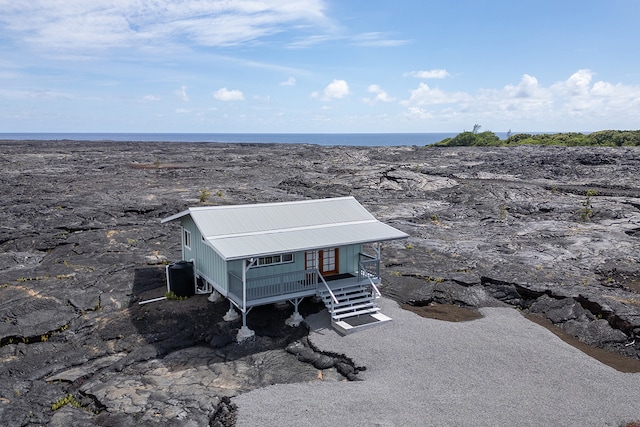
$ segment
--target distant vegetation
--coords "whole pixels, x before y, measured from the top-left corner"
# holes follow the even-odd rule
[[[480,126],[475,124],[473,131],[466,131],[459,134],[452,138],[448,138],[431,145],[438,146],[512,146],[529,144],[536,145],[581,146],[640,146],[640,130],[631,131],[609,130],[599,131],[587,134],[571,132],[567,133],[541,134],[530,134],[524,133],[511,135],[509,131],[508,137],[504,141],[491,131],[479,132]]]

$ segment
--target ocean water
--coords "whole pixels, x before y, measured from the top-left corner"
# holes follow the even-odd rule
[[[333,146],[422,146],[435,143],[449,137],[454,137],[458,132],[453,133],[312,133],[0,133],[0,140],[69,140],[92,141],[149,141],[172,142],[213,142],[236,143],[294,143]],[[501,138],[505,138],[506,134],[496,133]]]

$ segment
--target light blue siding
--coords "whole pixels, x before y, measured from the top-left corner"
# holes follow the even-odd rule
[[[339,264],[340,274],[346,273],[357,274],[358,269],[359,255],[362,249],[361,243],[356,245],[352,245],[339,248]]]
[[[191,248],[186,247],[183,233],[182,238],[183,260],[188,261],[195,260],[196,274],[214,286],[216,290],[226,296],[229,290],[229,272],[240,278],[242,277],[242,260],[234,260],[226,262],[209,246],[204,242],[200,231],[191,217],[187,216],[182,219],[181,224],[184,230],[188,230],[191,234]],[[305,252],[296,252],[293,262],[266,266],[252,267],[247,272],[247,279],[291,273],[305,269]],[[362,244],[356,244],[339,247],[339,274],[348,273],[357,274],[359,258],[359,254],[362,250]]]
[[[304,253],[295,253],[293,262],[281,264],[263,266],[253,267],[249,270],[247,274],[247,278],[251,278],[265,276],[288,273],[296,271],[304,270]]]
[[[288,273],[305,269],[305,252],[298,252],[294,254],[294,262],[268,266],[252,267],[247,273],[247,278],[252,278],[271,275]],[[339,274],[346,273],[356,274],[358,270],[359,254],[363,248],[361,244],[345,246],[339,248]],[[228,262],[229,267],[229,271],[240,277],[242,276],[242,261],[238,260]]]
[[[228,290],[228,283],[227,266],[224,260],[210,247],[203,241],[200,231],[196,226],[191,217],[186,217],[182,219],[182,228],[191,232],[191,250],[184,246],[184,235],[183,238],[183,260],[189,261],[195,260],[196,274],[201,277],[214,286],[215,289],[225,295]]]

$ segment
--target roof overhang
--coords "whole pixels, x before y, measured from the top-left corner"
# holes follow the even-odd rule
[[[357,244],[380,242],[408,238],[407,234],[377,220],[352,197],[254,205],[244,205],[191,208],[162,220],[162,224],[191,216],[207,243],[225,260],[247,259],[272,254],[295,252]],[[263,210],[255,210],[256,206]]]

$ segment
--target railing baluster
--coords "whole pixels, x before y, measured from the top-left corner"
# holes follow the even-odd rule
[[[270,297],[284,295],[310,289],[310,285],[317,285],[318,281],[315,269],[308,269],[285,273],[260,277],[247,278],[247,297],[250,299],[257,299]],[[233,296],[242,297],[242,279],[233,273],[229,273],[229,293]]]

